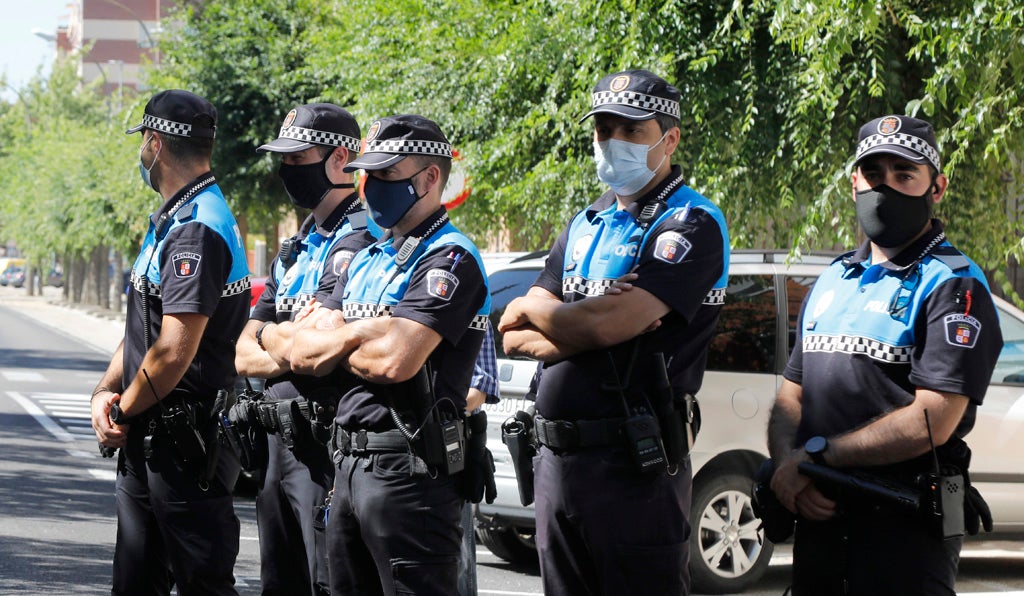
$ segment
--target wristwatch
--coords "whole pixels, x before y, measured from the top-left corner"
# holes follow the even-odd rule
[[[824,458],[824,454],[828,448],[828,443],[827,439],[821,436],[814,436],[807,440],[804,446],[804,450],[808,453],[814,463],[821,465],[827,465]]]
[[[131,420],[131,418],[125,415],[123,411],[117,403],[111,405],[109,413],[109,418],[111,422],[117,425],[128,424]]]
[[[259,348],[264,351],[266,351],[266,347],[264,345],[262,337],[264,331],[273,321],[264,321],[260,326],[255,333],[255,338]]]

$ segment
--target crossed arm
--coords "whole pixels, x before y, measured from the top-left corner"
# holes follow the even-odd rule
[[[605,294],[570,303],[566,303],[545,289],[534,285],[525,296],[512,301],[508,306],[499,324],[499,331],[504,333],[503,345],[506,353],[530,357],[547,362],[556,361],[584,351],[609,347],[626,341],[656,327],[659,320],[671,309],[652,293],[627,283],[637,278],[633,273],[619,279],[613,290]]]

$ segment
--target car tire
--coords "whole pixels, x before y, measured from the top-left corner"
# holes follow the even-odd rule
[[[690,568],[692,591],[711,594],[740,593],[759,579],[767,569],[774,547],[759,528],[760,520],[753,514],[750,495],[753,479],[740,474],[724,474],[710,477],[694,486],[690,520],[692,531],[690,542]]]
[[[538,565],[538,556],[533,533],[522,533],[517,527],[491,530],[481,527],[477,527],[477,539],[496,556],[511,563],[521,565]]]

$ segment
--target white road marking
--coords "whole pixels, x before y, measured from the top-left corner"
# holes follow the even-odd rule
[[[41,373],[29,371],[3,370],[0,372],[8,381],[29,382],[45,382],[45,378]]]
[[[69,433],[57,424],[49,417],[30,399],[16,392],[9,391],[5,393],[15,401],[28,413],[45,429],[49,432],[60,442],[72,442],[76,439]]]

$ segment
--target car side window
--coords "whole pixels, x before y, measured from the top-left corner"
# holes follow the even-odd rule
[[[761,373],[775,371],[775,350],[777,334],[776,295],[773,278],[769,275],[732,275],[729,279],[726,300],[718,322],[716,334],[709,345],[707,365],[707,370]]]
[[[514,299],[527,293],[540,273],[540,269],[507,269],[494,272],[489,277],[489,286],[491,293],[491,308],[490,319],[495,331],[495,347],[496,357],[500,359],[509,358],[503,351],[502,340],[502,334],[497,331],[499,321],[509,303]]]
[[[999,309],[999,318],[1004,344],[996,364],[991,381],[998,384],[1024,384],[1024,322],[1003,309]]]
[[[801,309],[807,294],[817,279],[816,277],[800,277],[786,276],[785,281],[787,301],[787,348],[786,356],[787,360],[795,345],[797,334],[797,324]]]

